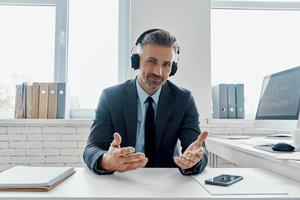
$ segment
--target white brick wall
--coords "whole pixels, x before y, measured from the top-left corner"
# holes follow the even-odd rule
[[[83,166],[82,154],[90,129],[92,121],[86,120],[10,120],[0,120],[0,172],[14,165],[23,164],[21,165],[44,166]]]
[[[70,165],[77,166],[83,166],[82,154],[89,134],[92,121],[86,120],[0,120],[0,171],[4,170],[14,165],[19,164],[38,166],[66,166]],[[259,130],[253,129],[253,121],[249,120],[204,120],[200,122],[202,131],[206,130],[211,135],[218,134],[222,134],[226,135],[231,134],[257,135],[274,133],[274,131]],[[218,167],[235,167],[235,165],[218,157]]]

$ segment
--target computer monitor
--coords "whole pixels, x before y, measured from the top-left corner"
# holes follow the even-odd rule
[[[300,66],[294,68],[279,72],[271,75],[265,76],[263,81],[258,108],[256,113],[255,124],[255,128],[259,128],[281,130],[286,130],[290,131],[297,128],[300,128],[300,118],[299,114],[300,104]]]

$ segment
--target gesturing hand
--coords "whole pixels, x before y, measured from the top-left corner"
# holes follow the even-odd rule
[[[119,133],[115,132],[117,133],[114,133],[114,139],[110,146],[109,150],[104,155],[103,153],[102,159],[99,160],[99,163],[100,167],[106,170],[113,171],[117,171],[122,172],[131,170],[139,168],[145,166],[148,160],[145,156],[145,154],[139,152],[134,154],[135,150],[133,147],[125,147],[121,148],[120,144],[122,139]]]
[[[208,136],[208,132],[204,131],[205,132],[202,132],[194,142],[189,145],[189,146],[181,156],[177,157],[174,158],[174,162],[182,169],[187,169],[192,167],[200,161],[204,154],[204,150],[202,147],[204,141],[207,137]]]

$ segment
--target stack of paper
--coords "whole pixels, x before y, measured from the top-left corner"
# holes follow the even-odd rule
[[[37,167],[21,166],[17,166],[0,173],[0,191],[6,190],[15,191],[48,191],[50,190],[70,176],[75,173],[74,167]]]
[[[222,138],[227,139],[250,139],[250,136],[242,135],[221,135],[218,137]]]
[[[286,160],[295,160],[300,161],[300,152],[291,152],[293,153],[289,152],[291,153],[281,155],[276,157],[277,159]]]

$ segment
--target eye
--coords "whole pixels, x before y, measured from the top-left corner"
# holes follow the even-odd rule
[[[171,63],[169,62],[167,62],[162,65],[167,68],[171,67]]]
[[[151,59],[147,61],[148,63],[153,65],[156,64],[156,61],[152,59]]]

